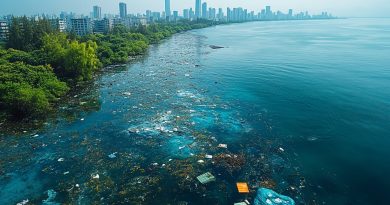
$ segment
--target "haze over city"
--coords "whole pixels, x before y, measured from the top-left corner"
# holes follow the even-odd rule
[[[275,0],[239,0],[207,0],[209,5],[217,8],[236,7],[242,6],[251,10],[258,11],[265,6],[269,5],[278,10],[286,11],[290,8],[296,11],[309,11],[315,13],[326,11],[338,16],[349,17],[389,17],[390,4],[385,0],[345,0],[341,1],[337,0],[291,0],[287,1]],[[0,8],[0,15],[6,15],[10,14],[19,15],[30,15],[39,13],[56,14],[62,11],[70,11],[78,13],[89,14],[93,5],[98,5],[102,7],[102,13],[117,13],[118,2],[124,2],[128,4],[129,13],[143,13],[145,10],[162,11],[164,7],[164,0],[145,0],[141,1],[131,0],[96,0],[86,1],[72,0],[64,1],[42,0],[2,0],[2,5]],[[173,10],[177,10],[180,12],[185,8],[194,7],[194,0],[172,0],[171,5]]]

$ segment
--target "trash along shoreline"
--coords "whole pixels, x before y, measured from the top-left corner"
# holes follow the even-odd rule
[[[189,32],[174,36],[162,44],[151,48],[147,57],[138,60],[124,69],[112,69],[99,76],[94,84],[73,95],[70,101],[61,105],[59,118],[47,123],[43,129],[31,133],[21,130],[24,136],[19,138],[3,137],[0,143],[0,148],[4,154],[0,155],[0,204],[174,204],[245,204],[266,205],[281,204],[285,205],[304,204],[308,200],[305,196],[306,180],[301,174],[300,167],[293,163],[294,153],[275,137],[267,119],[260,113],[254,115],[239,102],[223,100],[219,89],[211,90],[215,87],[222,86],[217,80],[205,83],[200,77],[206,68],[202,66],[200,58],[207,57],[210,52],[219,52],[223,50],[210,48],[204,41],[204,36],[198,35]]]

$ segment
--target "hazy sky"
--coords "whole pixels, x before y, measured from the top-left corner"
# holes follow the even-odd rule
[[[327,11],[337,16],[343,16],[347,17],[351,16],[368,17],[390,17],[390,0],[207,0],[206,2],[213,7],[244,7],[250,10],[258,11],[266,5],[270,5],[274,11],[279,10],[287,12],[288,8],[294,9],[294,12],[301,11],[308,11],[311,13],[318,13],[322,11]],[[148,9],[155,11],[162,11],[164,7],[164,0],[1,0],[0,5],[0,15],[10,14],[19,15],[25,14],[28,15],[39,13],[57,14],[62,11],[71,11],[82,14],[90,14],[93,5],[98,5],[102,7],[102,13],[118,13],[118,2],[124,2],[128,4],[129,13],[143,13]],[[181,13],[183,8],[194,7],[195,0],[171,0],[172,11],[177,10]]]

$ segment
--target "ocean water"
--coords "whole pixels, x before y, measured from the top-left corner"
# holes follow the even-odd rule
[[[42,128],[34,130],[19,128],[20,134],[2,133],[0,137],[0,204],[14,204],[27,200],[34,204],[230,204],[247,199],[253,203],[257,187],[267,187],[291,197],[299,204],[365,205],[370,204],[387,204],[387,193],[390,188],[390,65],[390,19],[337,19],[335,20],[262,22],[225,25],[178,34],[160,44],[151,47],[148,54],[124,66],[107,69],[97,76],[93,84],[74,90],[62,104],[56,116],[49,119]],[[216,177],[216,181],[205,185],[199,183],[195,177],[208,171]],[[247,182],[252,192],[245,195],[237,194],[235,182]],[[213,49],[209,45],[217,45],[225,48]],[[219,144],[227,144],[227,149],[218,147]],[[212,159],[205,158],[212,154]]]

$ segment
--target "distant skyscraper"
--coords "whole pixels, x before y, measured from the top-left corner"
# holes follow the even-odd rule
[[[266,6],[266,11],[267,15],[269,13],[271,13],[271,6]]]
[[[151,20],[152,16],[152,11],[150,10],[146,10],[145,15],[146,13],[146,17],[148,21]]]
[[[171,13],[170,0],[165,0],[165,14],[166,20],[170,20],[169,19],[171,15]]]
[[[227,11],[227,21],[232,21],[232,12],[230,8],[228,6]]]
[[[127,7],[126,3],[121,2],[120,4],[119,2],[120,17],[120,18],[124,18],[127,17]]]
[[[218,13],[218,20],[222,20],[224,16],[223,11],[223,9],[221,8],[219,8]]]
[[[190,19],[189,10],[190,9],[184,9],[183,12],[183,18],[186,19]]]
[[[93,18],[96,19],[101,19],[102,16],[101,11],[101,7],[97,6],[94,6],[93,9]]]
[[[176,21],[178,20],[178,14],[179,16],[178,11],[173,11],[173,20]]]
[[[293,11],[294,10],[290,9],[289,10],[288,16],[291,18],[293,15]]]
[[[202,17],[203,19],[207,19],[207,4],[205,1],[202,5]]]
[[[160,16],[161,16],[160,12],[152,12],[152,16],[154,21],[160,20]]]
[[[265,10],[266,13],[265,14],[267,19],[271,19],[273,15],[272,11],[271,10],[271,6],[266,6],[266,12]]]
[[[215,8],[211,8],[210,6],[208,13],[208,19],[211,20],[215,20],[216,14],[216,9]]]
[[[201,0],[196,0],[195,11],[195,18],[201,18]]]
[[[194,12],[192,8],[190,8],[189,13],[189,17],[190,19],[194,19],[195,17],[195,16]]]

